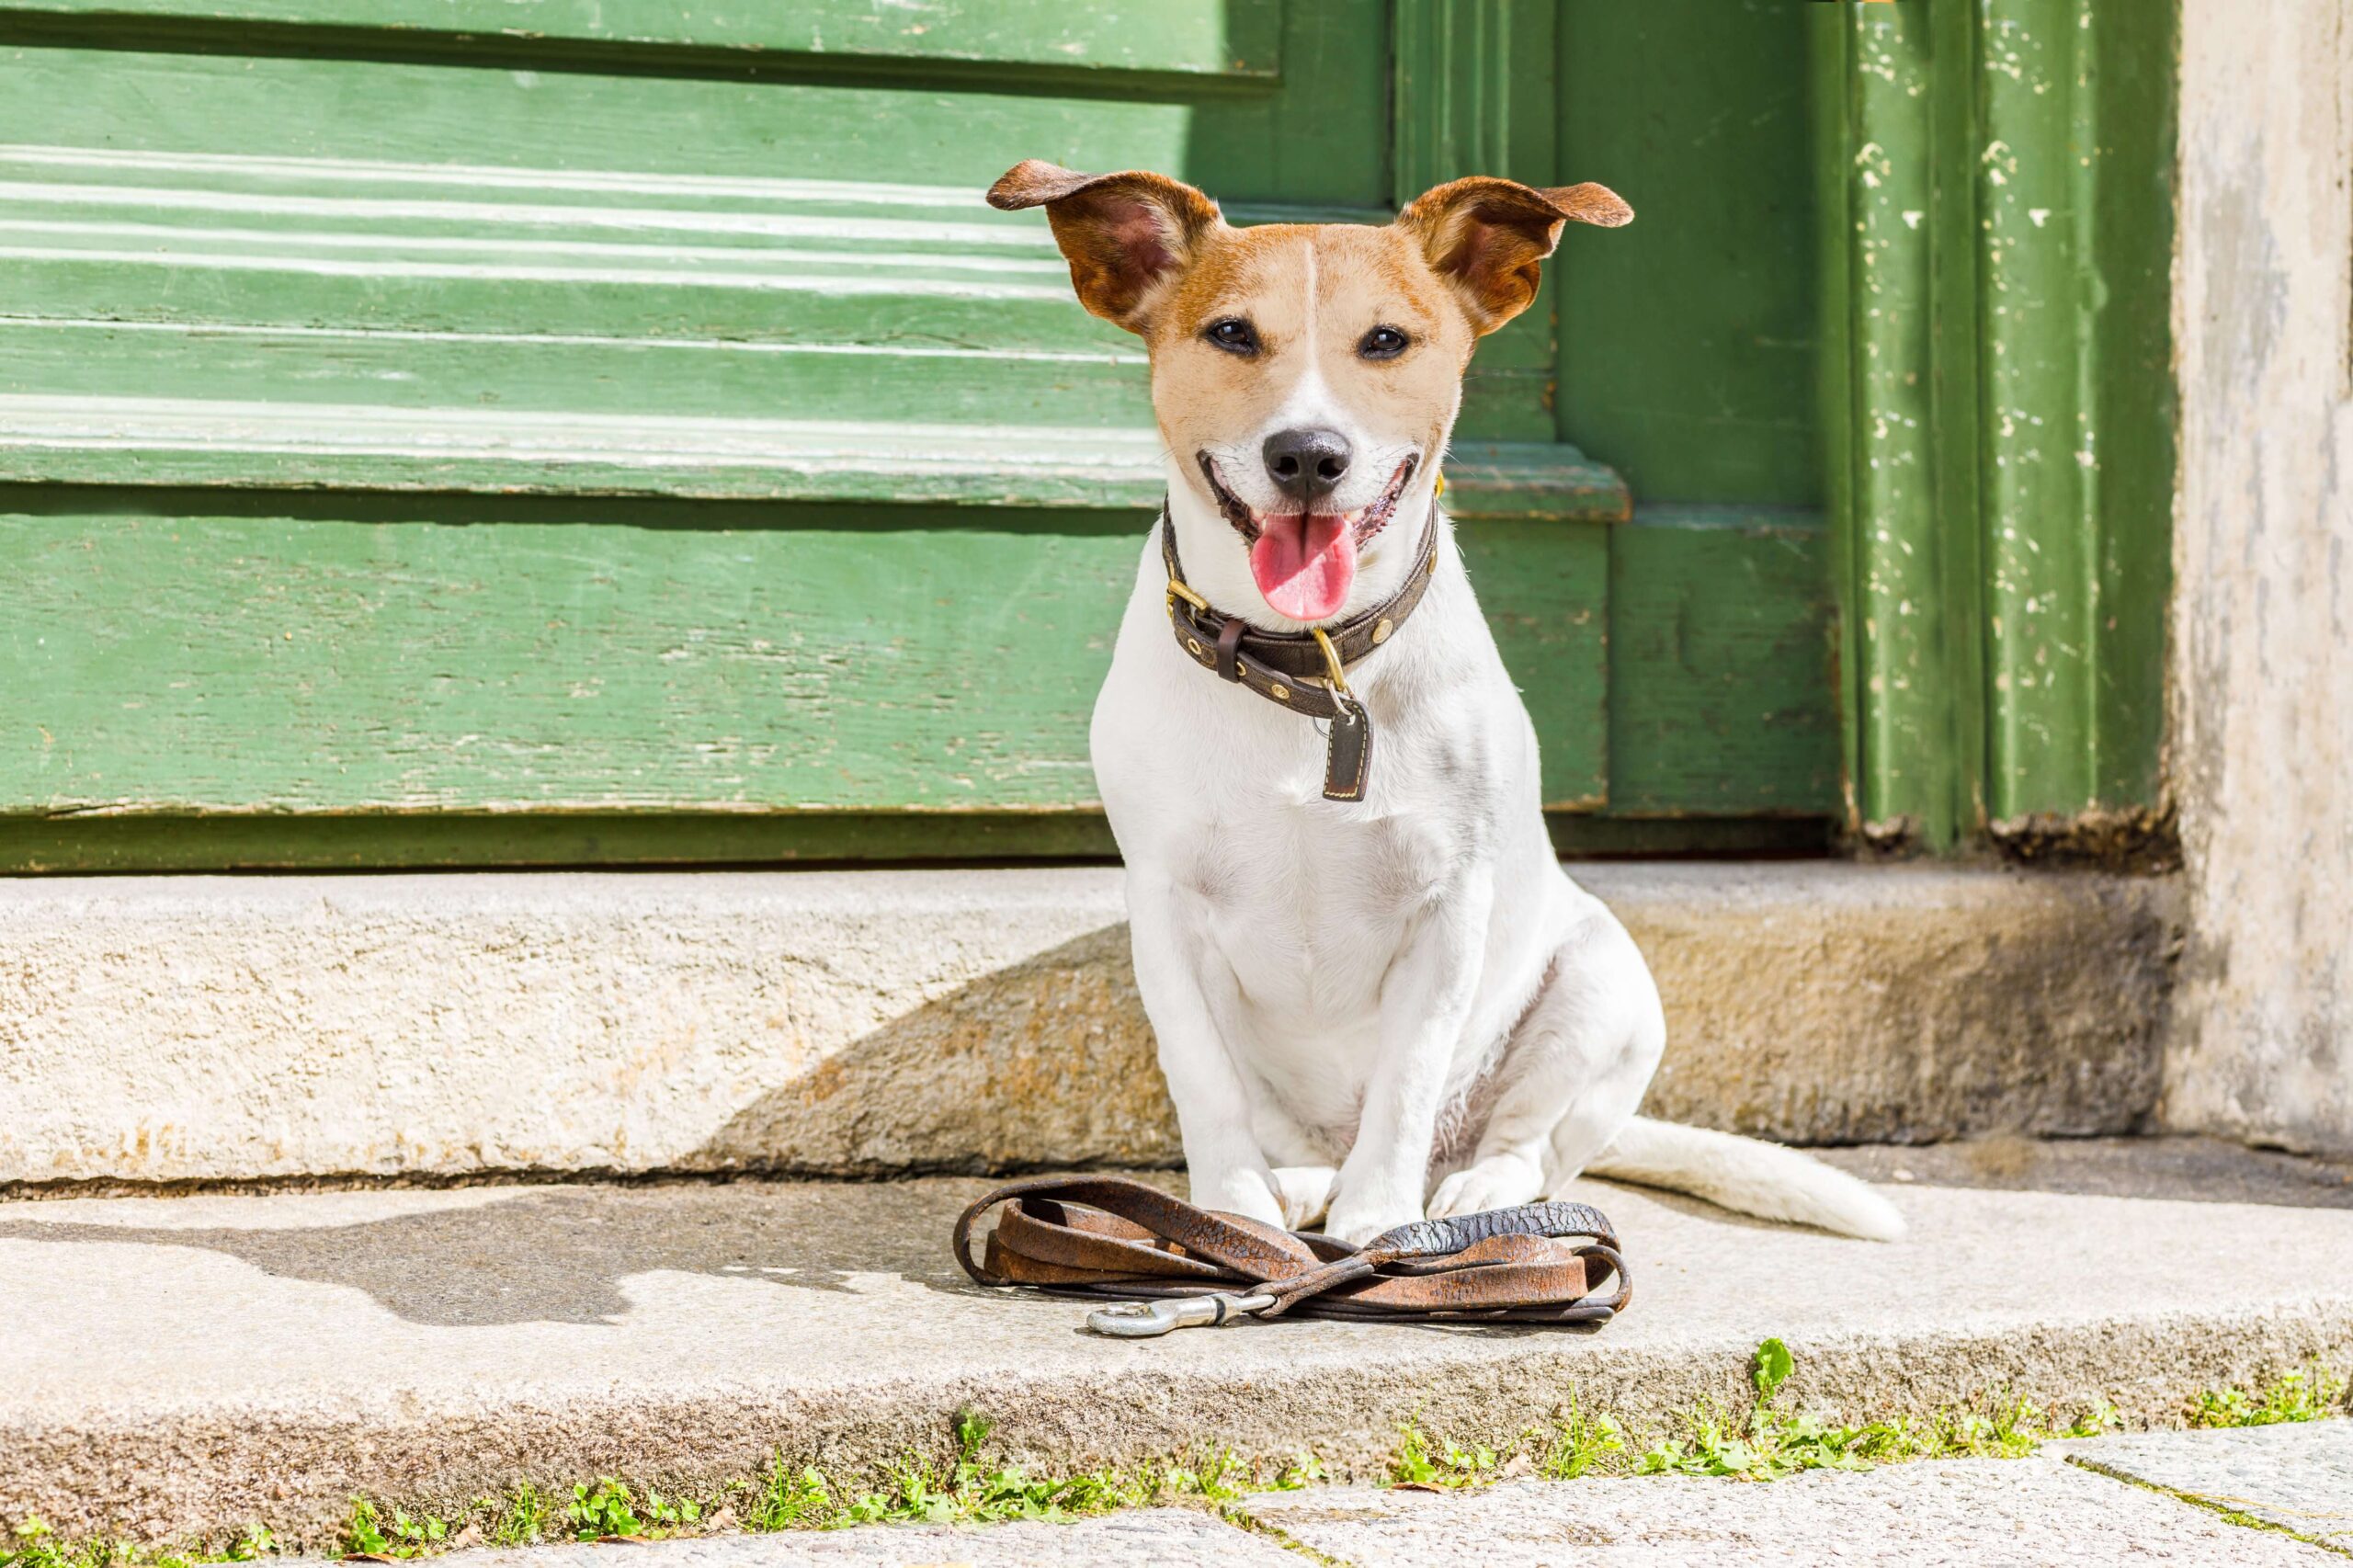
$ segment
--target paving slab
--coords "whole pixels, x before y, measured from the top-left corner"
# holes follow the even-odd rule
[[[986,1183],[939,1178],[891,1184],[760,1182],[25,1201],[0,1207],[0,1520],[37,1512],[65,1532],[170,1540],[265,1521],[290,1541],[324,1545],[354,1494],[452,1509],[521,1480],[553,1488],[606,1474],[680,1490],[756,1473],[776,1454],[851,1474],[914,1451],[944,1458],[958,1411],[994,1417],[1005,1456],[1041,1471],[1231,1448],[1269,1460],[1315,1450],[1336,1480],[1373,1476],[1405,1420],[1460,1438],[1507,1437],[1574,1402],[1645,1426],[1706,1399],[1740,1400],[1756,1342],[1780,1335],[1800,1358],[1788,1397],[1873,1416],[2014,1395],[2062,1414],[2106,1400],[2139,1422],[2174,1420],[2201,1389],[2254,1382],[2318,1356],[2353,1366],[2353,1210],[1891,1186],[1913,1233],[1890,1246],[1747,1221],[1676,1197],[1588,1182],[1576,1192],[1617,1219],[1637,1274],[1634,1307],[1603,1333],[1285,1321],[1117,1343],[1085,1334],[1078,1303],[973,1287],[945,1250],[951,1218]],[[2227,1289],[2208,1261],[2228,1256]]]
[[[528,1172],[745,1171],[858,1176],[1177,1162],[1181,1149],[1132,976],[1120,870],[1083,867],[1017,869],[0,878],[0,1183],[184,1183]],[[1913,1142],[1995,1131],[2076,1135],[2132,1131],[2155,1110],[2177,893],[2166,880],[1820,863],[1616,864],[1574,869],[1626,922],[1657,973],[1671,1040],[1647,1104],[1653,1114],[1803,1142]]]
[[[2161,1494],[2041,1459],[1918,1462],[1858,1474],[1815,1472],[1767,1485],[1682,1477],[1509,1483],[1479,1491],[1441,1494],[1358,1487],[1246,1497],[1233,1510],[1251,1528],[1195,1510],[1163,1508],[1072,1523],[966,1527],[890,1527],[659,1542],[629,1549],[573,1543],[460,1554],[449,1568],[613,1568],[617,1558],[652,1568],[1294,1568],[1314,1560],[1346,1568],[1425,1568],[1437,1563],[1495,1568],[1745,1568],[1760,1563],[1866,1562],[1904,1568],[2002,1563],[2007,1568],[2083,1568],[2167,1562],[2262,1568],[2320,1568],[2343,1560],[2280,1535],[2260,1532]]]
[[[871,1526],[835,1531],[729,1536],[627,1546],[570,1543],[452,1554],[445,1568],[1306,1568],[1309,1560],[1269,1539],[1192,1509],[1160,1508],[1063,1523],[1017,1523],[978,1527]]]
[[[1857,1474],[1818,1471],[1760,1486],[1695,1478],[1639,1478],[1582,1483],[1519,1483],[1445,1497],[1392,1491],[1290,1494],[1249,1501],[1243,1506],[1302,1543],[1357,1568],[1422,1568],[1432,1563],[1476,1563],[1485,1568],[1746,1568],[1760,1563],[1859,1562],[1902,1568],[2000,1563],[2006,1568],[2060,1568],[2167,1562],[2256,1568],[2325,1568],[2342,1558],[2277,1534],[2240,1526],[2161,1494],[2104,1480],[2053,1459],[1918,1461]]]
[[[2353,1420],[2327,1420],[2229,1430],[2127,1434],[2058,1446],[2066,1458],[2086,1468],[2179,1494],[2275,1525],[2353,1553]]]

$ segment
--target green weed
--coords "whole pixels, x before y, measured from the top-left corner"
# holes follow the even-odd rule
[[[1243,1495],[1252,1476],[1229,1450],[1214,1450],[1205,1463],[1191,1467],[1181,1461],[1125,1471],[1104,1470],[1049,1480],[1033,1479],[1017,1466],[987,1462],[982,1456],[992,1428],[985,1419],[968,1414],[958,1418],[956,1459],[945,1472],[936,1472],[930,1462],[912,1454],[892,1468],[882,1489],[860,1494],[827,1517],[809,1518],[822,1528],[870,1523],[987,1523],[1020,1519],[1055,1520],[1149,1503],[1173,1494],[1222,1502]],[[804,1472],[819,1492],[826,1489],[814,1472]]]
[[[527,1481],[516,1485],[501,1500],[483,1499],[479,1507],[490,1517],[484,1534],[489,1544],[505,1547],[538,1544],[545,1539],[549,1509],[547,1498]]]
[[[1278,1468],[1271,1483],[1271,1489],[1281,1491],[1300,1490],[1322,1483],[1325,1478],[1324,1468],[1319,1457],[1311,1452],[1300,1454]]]
[[[2199,1428],[2242,1427],[2307,1422],[2343,1413],[2349,1381],[2314,1361],[2302,1370],[2287,1373],[2254,1394],[2239,1389],[2209,1392],[2200,1395],[2189,1417],[2189,1426]]]
[[[451,1533],[446,1520],[426,1513],[414,1516],[396,1506],[389,1522],[383,1519],[377,1509],[366,1497],[353,1496],[351,1511],[343,1532],[343,1551],[347,1555],[358,1553],[404,1558],[423,1555],[441,1546]]]
[[[823,1524],[837,1512],[825,1477],[814,1468],[793,1469],[786,1465],[780,1454],[773,1457],[755,1496],[742,1515],[742,1523],[754,1531],[767,1532]]]
[[[1585,1415],[1573,1399],[1568,1412],[1561,1418],[1537,1463],[1537,1473],[1548,1480],[1572,1480],[1613,1466],[1625,1447],[1619,1426],[1608,1415]]]
[[[1494,1479],[1500,1460],[1496,1450],[1483,1445],[1466,1449],[1449,1437],[1435,1443],[1412,1422],[1400,1426],[1401,1441],[1387,1468],[1390,1484],[1457,1489]]]
[[[593,1484],[574,1484],[571,1501],[564,1506],[564,1519],[577,1540],[591,1541],[606,1537],[637,1537],[645,1534],[645,1527],[634,1511],[634,1498],[628,1485],[611,1478],[600,1478]]]
[[[2085,1436],[2113,1423],[2114,1411],[2104,1406],[2062,1429],[2052,1429],[2040,1411],[2025,1400],[1996,1402],[1984,1408],[1943,1411],[1923,1421],[1904,1416],[1854,1426],[1839,1421],[1834,1413],[1783,1408],[1779,1392],[1796,1369],[1794,1356],[1778,1337],[1762,1342],[1752,1358],[1753,1403],[1745,1413],[1709,1408],[1686,1414],[1679,1432],[1653,1443],[1635,1464],[1637,1473],[1705,1475],[1768,1482],[1813,1470],[1859,1471],[1894,1460],[1952,1457],[2022,1458],[2053,1437]]]

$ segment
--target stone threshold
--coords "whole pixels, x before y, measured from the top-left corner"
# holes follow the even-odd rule
[[[0,880],[0,1088],[14,1109],[0,1129],[0,1185],[465,1178],[494,1174],[728,1172],[859,1176],[1176,1163],[1179,1149],[1131,970],[1118,869],[1039,869],[114,877]],[[1620,912],[1651,960],[1667,1003],[1671,1039],[1649,1113],[1806,1143],[1916,1142],[1995,1132],[2091,1136],[2145,1126],[2158,1101],[2161,1027],[2176,948],[2174,883],[2097,874],[1791,863],[1586,863],[1574,873]]]

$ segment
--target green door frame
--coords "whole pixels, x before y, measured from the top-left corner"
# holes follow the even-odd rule
[[[1849,828],[1871,839],[1947,849],[1988,838],[2027,854],[2077,847],[2111,858],[2168,840],[2160,770],[2176,435],[2170,325],[2177,11],[2170,0],[1918,0],[1893,6],[1840,3],[1816,17],[1832,494],[1841,602]]]

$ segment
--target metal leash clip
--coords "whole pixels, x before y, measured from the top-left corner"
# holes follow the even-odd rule
[[[1109,1336],[1137,1338],[1160,1336],[1180,1327],[1220,1325],[1237,1318],[1259,1313],[1275,1304],[1276,1297],[1265,1292],[1245,1295],[1214,1292],[1197,1296],[1173,1297],[1121,1303],[1088,1313],[1086,1324],[1094,1331]]]

